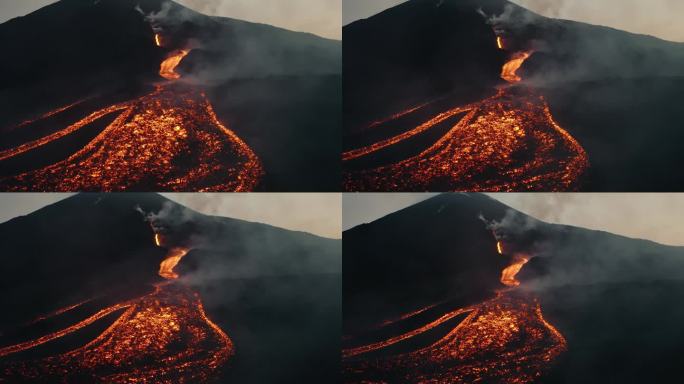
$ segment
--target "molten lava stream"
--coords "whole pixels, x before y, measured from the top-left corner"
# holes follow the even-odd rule
[[[71,382],[132,383],[203,383],[212,380],[234,353],[233,342],[219,327],[208,318],[198,294],[192,291],[182,283],[172,281],[179,276],[172,269],[188,250],[176,247],[171,249],[160,267],[160,275],[170,280],[156,285],[152,293],[102,309],[84,320],[64,329],[27,342],[0,348],[0,370],[5,378],[21,381],[28,380]],[[74,333],[121,309],[126,309],[104,332],[83,346],[65,353],[36,360],[2,362],[1,358],[40,346],[51,341]],[[159,236],[155,234],[155,243],[162,245]],[[54,313],[67,312],[69,308]]]
[[[498,292],[494,299],[446,313],[430,323],[405,333],[370,344],[343,350],[343,370],[349,382],[391,382],[395,380],[407,382],[469,383],[473,382],[530,383],[537,381],[561,353],[567,349],[567,343],[562,334],[544,319],[538,299],[525,292],[519,292],[514,288],[520,283],[514,278],[528,258],[519,254],[502,273],[501,283],[509,287]],[[392,345],[419,336],[464,312],[469,314],[465,319],[437,342],[414,351],[397,355],[387,355],[365,359],[363,355],[373,351],[382,351]],[[503,246],[499,242],[496,249],[503,254]]]
[[[63,138],[112,113],[119,112],[119,116],[83,148],[60,162],[21,174],[0,179],[0,188],[7,191],[121,191],[135,189],[166,191],[249,191],[255,188],[263,173],[260,160],[248,145],[219,120],[205,93],[190,86],[171,83],[156,86],[155,91],[140,98],[106,107],[63,129],[44,137],[0,152],[0,161],[16,157]],[[160,76],[173,80],[180,78],[176,68],[189,50],[173,51],[160,67]]]
[[[579,189],[582,178],[589,166],[588,156],[580,144],[554,120],[547,103],[543,97],[530,88],[522,86],[500,88],[496,95],[475,103],[442,112],[411,130],[401,134],[342,154],[343,161],[359,159],[404,141],[431,128],[458,113],[468,111],[467,115],[434,144],[417,155],[398,162],[369,169],[345,171],[343,183],[347,191],[407,191],[430,190],[506,191],[527,190],[562,191]],[[517,83],[521,80],[517,72],[532,52],[518,52],[503,66],[501,77],[510,83]],[[503,49],[503,42],[499,39],[498,43]]]

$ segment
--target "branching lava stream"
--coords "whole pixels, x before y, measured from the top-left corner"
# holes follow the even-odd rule
[[[249,191],[255,188],[263,173],[261,162],[249,146],[233,131],[220,122],[206,94],[195,87],[172,82],[182,77],[175,70],[190,50],[175,50],[161,63],[159,74],[170,82],[157,85],[152,93],[136,99],[112,105],[91,113],[82,119],[47,136],[0,151],[0,162],[30,153],[66,137],[76,134],[79,130],[108,116],[117,116],[104,130],[81,149],[59,162],[20,174],[0,179],[0,188],[7,191],[116,191],[133,190],[178,191]],[[156,34],[155,45],[162,46],[162,37]],[[70,108],[74,105],[59,109],[60,112]],[[48,117],[58,112],[43,115]]]
[[[523,254],[513,258],[512,264],[502,271],[501,283],[509,288],[499,290],[494,298],[478,304],[434,315],[435,320],[413,330],[369,344],[343,350],[343,368],[347,383],[376,383],[395,382],[418,383],[471,383],[476,382],[522,384],[535,382],[546,372],[551,364],[567,347],[566,340],[560,332],[544,319],[539,301],[529,293],[519,292],[515,289],[520,283],[514,278],[528,259]],[[410,352],[399,354],[384,351],[389,347],[410,339],[414,340],[448,321],[467,313],[465,318],[443,337],[431,344]],[[411,313],[418,314],[436,307],[430,306]],[[504,245],[498,242],[497,251],[504,255]],[[365,357],[369,352],[376,352],[372,357]],[[407,315],[399,318],[403,320],[415,315]]]
[[[172,246],[158,273],[168,281],[156,284],[152,293],[102,309],[71,326],[35,339],[13,345],[0,347],[0,376],[20,380],[72,382],[124,383],[204,383],[214,379],[217,371],[235,354],[232,340],[214,323],[206,315],[199,295],[180,282],[174,281],[178,276],[173,269],[187,249]],[[78,348],[61,354],[37,360],[22,360],[3,363],[3,359],[23,351],[31,350],[51,341],[73,334],[118,311],[123,311],[113,323],[97,337]],[[79,307],[81,303],[41,318],[37,322],[43,321],[52,316],[65,313]],[[164,246],[164,240],[155,233],[155,243],[159,246]]]
[[[375,154],[384,149],[415,137],[460,114],[466,113],[448,132],[432,145],[418,154],[390,164],[368,169],[345,171],[344,180],[345,189],[349,191],[425,191],[429,190],[478,191],[513,191],[528,190],[563,191],[579,189],[581,178],[589,166],[588,156],[580,144],[555,121],[544,97],[529,87],[517,85],[521,80],[517,72],[533,52],[526,51],[513,54],[511,59],[503,65],[501,76],[510,85],[498,89],[495,95],[475,103],[451,108],[436,115],[423,123],[400,134],[357,149],[343,153],[342,158],[345,162]],[[371,125],[368,129],[381,129],[384,125],[423,109],[423,104]],[[504,50],[504,40],[497,36],[497,47]]]

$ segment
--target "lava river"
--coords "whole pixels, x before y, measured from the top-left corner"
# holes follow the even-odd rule
[[[255,188],[263,173],[261,162],[249,146],[233,131],[220,122],[204,92],[188,85],[174,83],[180,76],[175,70],[189,50],[175,50],[161,64],[159,74],[169,82],[155,86],[154,92],[136,99],[112,105],[91,113],[80,120],[47,136],[0,151],[0,162],[28,154],[68,136],[108,116],[115,116],[114,120],[98,135],[82,148],[65,159],[38,169],[0,179],[0,188],[7,191],[113,191],[136,190],[177,191],[249,191]],[[30,129],[32,123],[72,108],[76,103],[47,113],[35,121],[28,121],[15,129]],[[158,34],[155,42],[161,43]]]
[[[535,382],[543,375],[554,361],[567,347],[566,340],[560,332],[544,319],[538,299],[528,292],[520,292],[514,288],[520,284],[514,277],[527,261],[525,255],[514,255],[512,264],[502,271],[501,281],[507,288],[499,290],[493,299],[464,308],[444,310],[444,302],[414,311],[395,320],[383,322],[378,330],[399,324],[422,314],[423,318],[430,318],[424,325],[412,328],[390,337],[384,337],[373,343],[361,345],[343,350],[343,370],[346,383],[378,383],[395,382],[418,383],[472,383],[476,382],[521,384]],[[428,345],[415,347],[409,352],[393,353],[391,348],[413,341],[436,329],[459,319],[463,317],[459,322],[448,328],[446,335]],[[500,242],[497,247],[503,253]]]
[[[424,191],[428,190],[479,191],[522,191],[526,190],[565,191],[579,189],[581,178],[589,166],[588,156],[580,144],[555,121],[544,97],[531,88],[515,84],[522,81],[516,72],[534,52],[516,52],[502,68],[501,77],[510,84],[499,89],[495,95],[475,103],[451,108],[435,115],[417,126],[410,128],[402,133],[344,153],[342,159],[345,164],[344,185],[347,191]],[[436,142],[418,154],[396,162],[372,168],[358,169],[347,166],[349,162],[362,160],[387,148],[405,142],[459,115],[461,119]],[[424,103],[370,125],[368,129],[378,130],[402,117],[418,112],[432,103]],[[505,49],[500,36],[496,41],[499,49]]]
[[[176,247],[170,249],[167,257],[160,266],[159,274],[168,280],[155,285],[152,292],[137,298],[127,300],[98,310],[70,326],[34,339],[12,345],[0,346],[0,380],[51,382],[141,383],[209,383],[234,354],[234,347],[230,338],[206,316],[200,296],[181,282],[173,280],[179,276],[173,272],[173,268],[187,251]],[[84,345],[64,353],[38,359],[26,358],[32,350],[39,349],[45,344],[74,335],[116,313],[115,318],[109,327]],[[29,326],[38,326],[54,317],[66,315],[91,301],[86,301],[60,310],[31,322]],[[159,241],[159,237],[155,236],[158,245],[163,246]]]

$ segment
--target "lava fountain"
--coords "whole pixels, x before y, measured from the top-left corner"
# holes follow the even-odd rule
[[[143,296],[100,308],[96,305],[99,300],[85,301],[40,317],[30,324],[38,328],[28,328],[28,334],[42,330],[44,325],[59,316],[58,322],[74,318],[74,325],[13,345],[4,345],[0,337],[0,372],[5,379],[11,381],[124,383],[205,383],[213,381],[221,369],[234,354],[234,345],[222,329],[208,318],[199,295],[180,282],[173,281],[179,277],[173,270],[187,250],[179,247],[172,247],[160,266],[159,275],[168,280],[154,285],[154,291]],[[45,353],[44,345],[68,337],[82,338],[83,331],[88,332],[94,324],[102,322],[116,314],[116,318],[105,330],[84,345],[63,353],[41,358],[30,358]],[[164,246],[164,237],[156,233],[154,239],[156,246]],[[28,354],[17,355],[25,351],[32,351]]]
[[[136,99],[111,105],[91,113],[73,124],[40,138],[0,151],[0,163],[40,151],[47,146],[76,135],[83,129],[104,119],[114,118],[100,133],[83,147],[61,161],[16,175],[0,178],[0,189],[7,191],[123,191],[133,190],[223,192],[254,190],[263,175],[262,163],[253,151],[238,135],[219,120],[209,99],[202,90],[175,82],[182,76],[175,70],[190,51],[186,49],[172,51],[160,66],[159,75],[168,82],[156,85],[154,91]],[[48,117],[65,111],[79,103],[75,103],[43,116]],[[156,33],[154,42],[160,46],[163,37]]]
[[[494,298],[465,308],[454,308],[447,303],[432,305],[410,313],[396,320],[382,323],[377,342],[343,349],[343,372],[347,382],[417,382],[445,383],[490,382],[520,384],[536,382],[551,366],[558,356],[567,349],[567,342],[561,333],[544,319],[539,300],[528,292],[517,292],[518,283],[515,276],[525,264],[514,258],[513,263],[502,271],[500,282],[508,288],[498,290]],[[422,337],[459,318],[464,317],[447,334],[435,342],[420,347]],[[410,340],[413,344],[413,351],[397,354],[388,348]],[[416,318],[419,314],[424,318],[430,318],[424,326],[415,327]],[[502,242],[497,242],[497,252],[503,255],[505,251]],[[404,328],[403,332],[388,338],[385,334]],[[346,336],[347,341],[355,339]]]
[[[416,126],[407,126],[404,132],[343,153],[342,158],[345,169],[343,183],[346,191],[415,191],[438,190],[467,191],[561,191],[578,190],[583,176],[589,167],[588,156],[580,144],[556,122],[544,97],[530,87],[519,84],[522,79],[517,73],[533,51],[514,52],[511,59],[503,65],[500,76],[509,84],[497,90],[495,95],[471,104],[455,106],[438,113]],[[384,152],[401,143],[411,143],[410,140],[453,120],[455,124],[440,138],[426,149],[396,162],[370,168],[358,166],[368,159],[379,159]],[[381,130],[385,127],[396,129],[406,117],[420,112],[433,102],[427,102],[373,123],[368,129]],[[497,36],[497,47],[504,49],[503,39]],[[355,166],[346,166],[352,161],[356,162]]]

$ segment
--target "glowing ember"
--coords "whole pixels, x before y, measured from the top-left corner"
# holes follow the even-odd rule
[[[514,54],[512,59],[503,65],[501,77],[508,82],[513,83],[520,82],[522,79],[516,73],[527,59],[531,56],[532,52],[518,52]]]
[[[159,34],[155,34],[155,42],[158,47],[161,47],[161,36]]]
[[[497,250],[499,254],[503,254],[503,246],[501,241],[497,241]]]
[[[503,50],[504,49],[503,40],[500,36],[497,36],[497,47],[501,50]]]
[[[509,88],[500,88],[495,95],[475,103],[456,107],[440,113],[421,124],[400,134],[342,154],[342,161],[348,161],[363,158],[415,137],[460,114],[465,114],[451,129],[434,144],[420,153],[397,162],[369,169],[345,171],[343,183],[347,191],[415,191],[438,190],[467,191],[517,191],[524,190],[565,191],[578,189],[589,164],[588,157],[581,145],[566,131],[556,123],[544,98],[529,88]],[[516,73],[532,52],[519,52],[502,67],[502,77],[512,83],[522,80]],[[422,108],[426,104],[398,113],[393,116],[404,116]],[[378,129],[399,117],[393,117],[373,125]]]
[[[155,233],[154,237],[156,246],[160,247],[161,246],[160,235]]]
[[[180,74],[176,73],[175,70],[185,56],[187,56],[190,51],[188,50],[176,50],[170,54],[168,58],[161,63],[159,75],[169,80],[175,80],[181,78]]]

